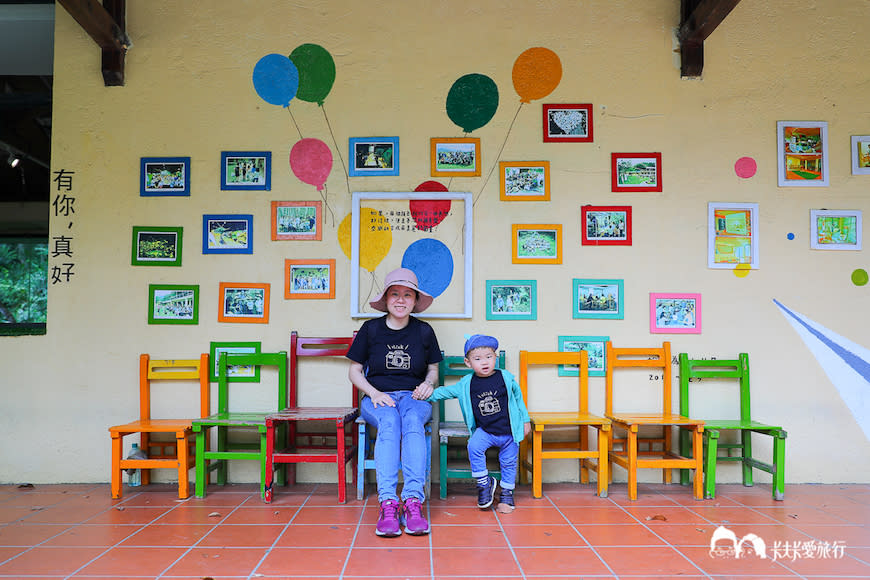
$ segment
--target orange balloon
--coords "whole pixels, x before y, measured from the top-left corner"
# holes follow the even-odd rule
[[[534,99],[540,99],[550,94],[558,85],[562,76],[562,66],[559,58],[554,51],[541,47],[533,47],[523,52],[514,63],[512,74],[513,83],[516,91],[519,95],[521,103],[527,103]]]

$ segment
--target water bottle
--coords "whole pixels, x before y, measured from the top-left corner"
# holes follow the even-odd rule
[[[141,469],[127,469],[128,479],[128,486],[141,486]],[[127,458],[128,459],[147,459],[147,455],[143,450],[139,448],[137,443],[133,443],[132,448]]]

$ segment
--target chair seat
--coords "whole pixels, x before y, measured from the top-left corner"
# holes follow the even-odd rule
[[[445,422],[440,422],[438,429],[439,438],[444,437],[464,437],[466,438],[470,436],[469,430],[464,422],[454,421],[447,421]]]
[[[357,418],[359,414],[359,409],[352,407],[305,407],[303,408],[288,408],[276,413],[271,413],[266,416],[266,419],[277,420],[333,420],[340,419],[347,423],[349,423]]]
[[[236,412],[221,412],[202,419],[197,419],[192,422],[192,427],[194,431],[199,431],[202,427],[223,426],[256,427],[265,432],[265,418],[270,413]]]
[[[587,413],[571,412],[530,412],[531,421],[537,429],[537,425],[564,426],[591,425],[598,425],[602,426],[611,424],[611,419]]]
[[[615,424],[624,425],[670,425],[693,426],[705,426],[705,420],[694,419],[680,415],[672,414],[614,414],[608,416]]]
[[[746,421],[737,419],[733,420],[718,420],[705,420],[705,429],[737,429],[744,430],[773,431],[782,430],[782,426],[776,426],[763,423],[752,420]]]
[[[110,433],[160,432],[170,432],[187,431],[191,430],[192,424],[192,419],[145,419],[143,420],[137,420],[126,424],[109,427]]]

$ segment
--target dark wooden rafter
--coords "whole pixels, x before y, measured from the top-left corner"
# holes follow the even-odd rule
[[[125,15],[126,11],[126,0],[103,0],[102,4],[94,0],[57,0],[78,23],[92,38],[102,50],[102,73],[105,86],[122,86],[124,82],[124,68],[125,54],[132,44],[125,31],[126,23]]]
[[[700,77],[702,72],[704,63],[704,42],[739,2],[741,0],[681,0],[681,19],[678,37],[680,43],[681,63],[681,77]]]

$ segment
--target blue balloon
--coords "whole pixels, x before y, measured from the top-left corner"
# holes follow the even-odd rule
[[[299,74],[296,66],[287,56],[272,53],[262,57],[255,66],[252,77],[255,90],[262,99],[271,104],[287,107],[292,99],[296,96],[299,84]]]
[[[443,242],[430,238],[425,238],[412,243],[404,252],[401,265],[405,268],[411,269],[417,276],[420,288],[435,297],[441,295],[451,283],[454,267],[454,259],[449,249]]]

